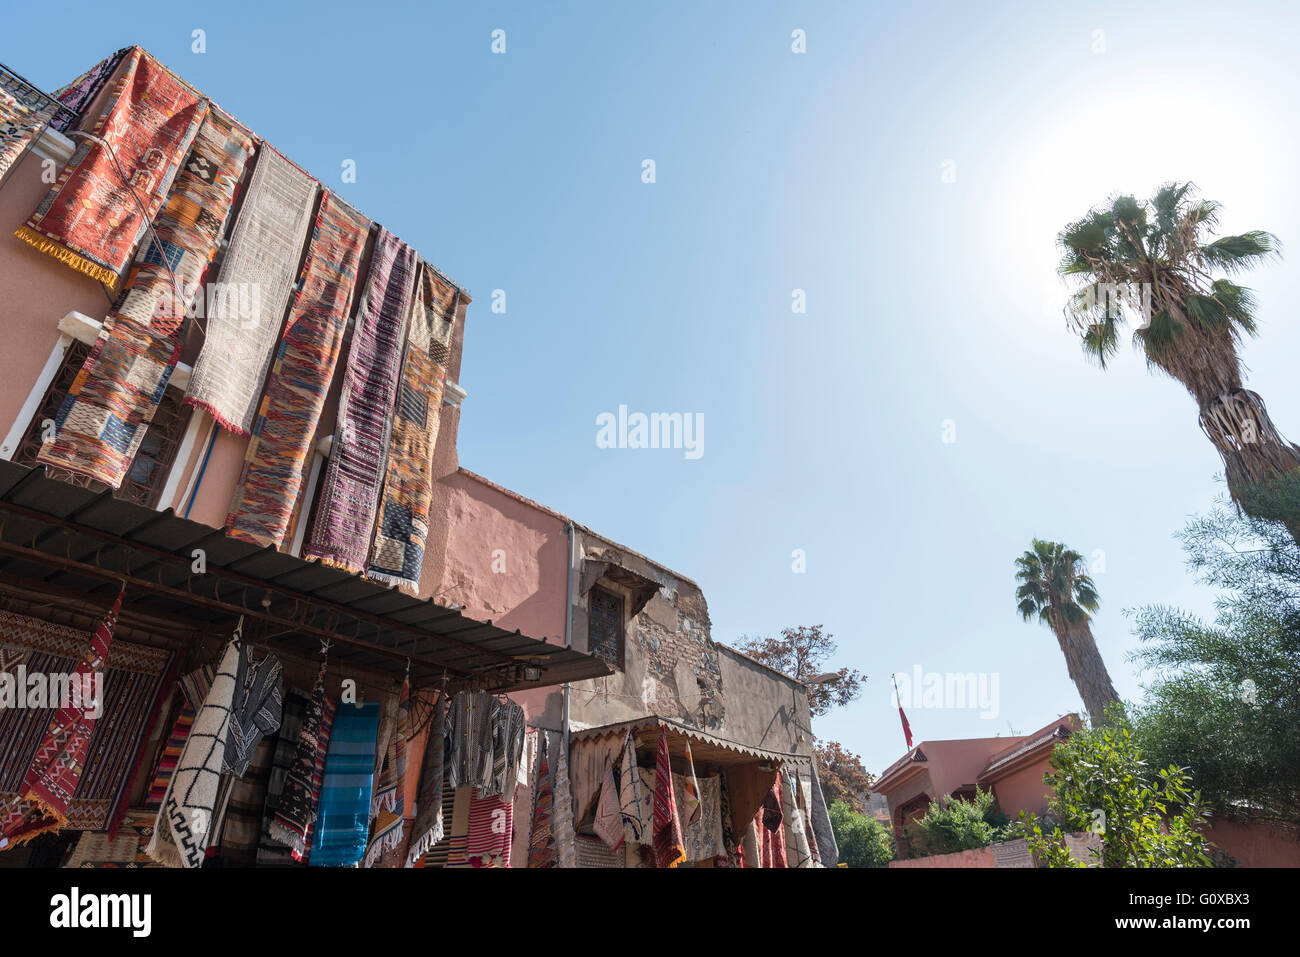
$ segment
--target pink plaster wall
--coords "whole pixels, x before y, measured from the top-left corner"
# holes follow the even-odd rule
[[[1243,823],[1226,820],[1218,820],[1205,832],[1207,837],[1219,847],[1237,859],[1239,866],[1248,867],[1300,867],[1300,843],[1295,832],[1288,833],[1274,826],[1264,823]]]
[[[94,319],[102,319],[109,304],[99,283],[41,253],[13,235],[45,195],[50,185],[41,181],[42,159],[31,151],[10,172],[0,189],[0,317],[4,330],[4,344],[0,354],[0,438],[8,432],[58,340],[58,322],[68,311],[79,311]]]
[[[990,848],[986,847],[945,854],[891,861],[888,866],[892,868],[993,868],[997,866]]]
[[[950,793],[961,787],[974,785],[980,772],[987,766],[992,756],[1007,747],[1011,740],[1005,737],[929,741],[922,744],[922,749],[926,757],[934,797]]]
[[[1051,801],[1051,792],[1043,780],[1044,775],[1051,770],[1048,755],[1039,760],[996,781],[992,787],[1002,812],[1014,820],[1022,810],[1037,814]]]

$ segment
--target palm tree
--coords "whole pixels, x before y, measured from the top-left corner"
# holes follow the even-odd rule
[[[1036,615],[1041,622],[1051,628],[1065,657],[1069,676],[1073,680],[1094,725],[1103,720],[1106,707],[1119,700],[1091,633],[1089,612],[1095,612],[1101,604],[1094,583],[1086,571],[1082,556],[1059,543],[1033,539],[1032,548],[1016,560],[1018,610],[1026,622]]]
[[[1104,368],[1118,350],[1120,326],[1127,315],[1142,317],[1133,337],[1149,363],[1183,384],[1200,408],[1200,426],[1221,453],[1230,494],[1237,505],[1253,512],[1246,493],[1259,483],[1280,478],[1300,467],[1300,448],[1283,439],[1274,426],[1259,395],[1243,388],[1241,363],[1236,349],[1243,334],[1255,334],[1255,301],[1249,290],[1215,273],[1234,274],[1280,254],[1280,243],[1272,234],[1258,230],[1212,240],[1220,205],[1198,197],[1191,183],[1169,183],[1146,202],[1124,194],[1066,227],[1059,235],[1061,276],[1084,279],[1065,308],[1073,329],[1081,335],[1085,352]]]

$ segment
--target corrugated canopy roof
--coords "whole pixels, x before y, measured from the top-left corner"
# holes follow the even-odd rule
[[[230,630],[241,613],[279,630],[275,641],[315,653],[322,638],[332,639],[331,659],[363,668],[401,675],[409,658],[412,685],[436,683],[446,674],[450,682],[473,681],[499,691],[538,687],[612,674],[603,660],[465,617],[455,611],[341,570],[227,537],[224,531],[114,498],[110,492],[97,492],[70,485],[11,462],[0,461],[0,581],[32,591],[109,605],[125,581],[128,606],[135,612],[200,628]],[[538,661],[544,671],[539,681],[523,681],[521,665]],[[205,552],[206,573],[194,574],[191,568],[195,548]]]
[[[669,718],[653,715],[649,715],[638,719],[571,732],[570,741],[580,741],[612,735],[623,735],[631,729],[643,745],[653,745],[648,739],[642,741],[643,732],[665,726],[669,732],[669,750],[672,757],[683,757],[686,751],[681,737],[690,738],[694,760],[722,765],[733,764],[760,759],[810,766],[811,758],[807,755],[769,750],[741,744],[691,727]]]

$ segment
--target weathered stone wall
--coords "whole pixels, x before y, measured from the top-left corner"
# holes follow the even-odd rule
[[[580,570],[584,560],[612,561],[661,586],[659,590],[625,626],[624,662],[621,673],[572,685],[571,719],[575,727],[595,727],[656,713],[716,733],[725,715],[725,695],[718,646],[712,642],[707,602],[695,583],[676,577],[662,567],[585,531],[580,533]],[[576,595],[573,627],[575,648],[587,651],[589,593]],[[631,600],[631,590],[602,579],[599,585]]]

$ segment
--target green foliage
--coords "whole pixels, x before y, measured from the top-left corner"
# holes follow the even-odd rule
[[[1049,811],[1052,821],[1049,825],[1023,811],[1014,830],[1026,839],[1041,865],[1049,867],[1210,867],[1212,847],[1199,830],[1206,824],[1200,792],[1191,790],[1191,776],[1176,764],[1151,774],[1122,711],[1117,708],[1108,713],[1106,724],[1077,733],[1055,747],[1051,761],[1053,771],[1044,776],[1054,795]],[[1100,835],[1102,849],[1087,863],[1072,859],[1065,842],[1065,832],[1090,832]]]
[[[1135,618],[1140,647],[1131,657],[1155,677],[1134,720],[1135,735],[1155,765],[1190,766],[1212,812],[1300,825],[1300,548],[1284,523],[1300,519],[1300,485],[1293,479],[1252,490],[1255,512],[1277,516],[1277,521],[1241,514],[1225,504],[1189,524],[1180,537],[1198,579],[1221,590],[1216,617],[1211,624],[1183,611],[1158,605],[1140,609]]]
[[[1074,624],[1089,620],[1089,612],[1095,612],[1101,604],[1094,582],[1087,573],[1082,555],[1059,543],[1033,539],[1032,548],[1016,559],[1016,580],[1020,583],[1016,591],[1017,609],[1026,622],[1036,615],[1043,624],[1054,627],[1053,615],[1059,615],[1065,623]]]
[[[1207,333],[1226,331],[1231,341],[1255,331],[1254,302],[1248,290],[1212,272],[1236,274],[1281,255],[1281,244],[1274,235],[1258,229],[1214,239],[1220,206],[1215,202],[1198,198],[1191,183],[1168,183],[1147,201],[1120,194],[1065,228],[1058,237],[1061,276],[1082,278],[1087,284],[1070,297],[1066,312],[1082,337],[1084,349],[1104,367],[1117,351],[1121,323],[1141,310],[1147,312],[1133,338],[1153,361],[1170,361],[1188,327]],[[1094,283],[1104,291],[1116,287],[1147,289],[1143,303],[1101,294]]]
[[[1008,819],[998,811],[992,791],[981,791],[977,788],[976,796],[971,799],[945,797],[931,804],[925,816],[913,822],[908,831],[909,843],[918,856],[927,856],[985,847],[1008,836],[1009,830]]]
[[[895,854],[893,835],[888,827],[876,819],[854,811],[844,801],[834,801],[827,810],[839,849],[839,860],[851,868],[886,867]]]

